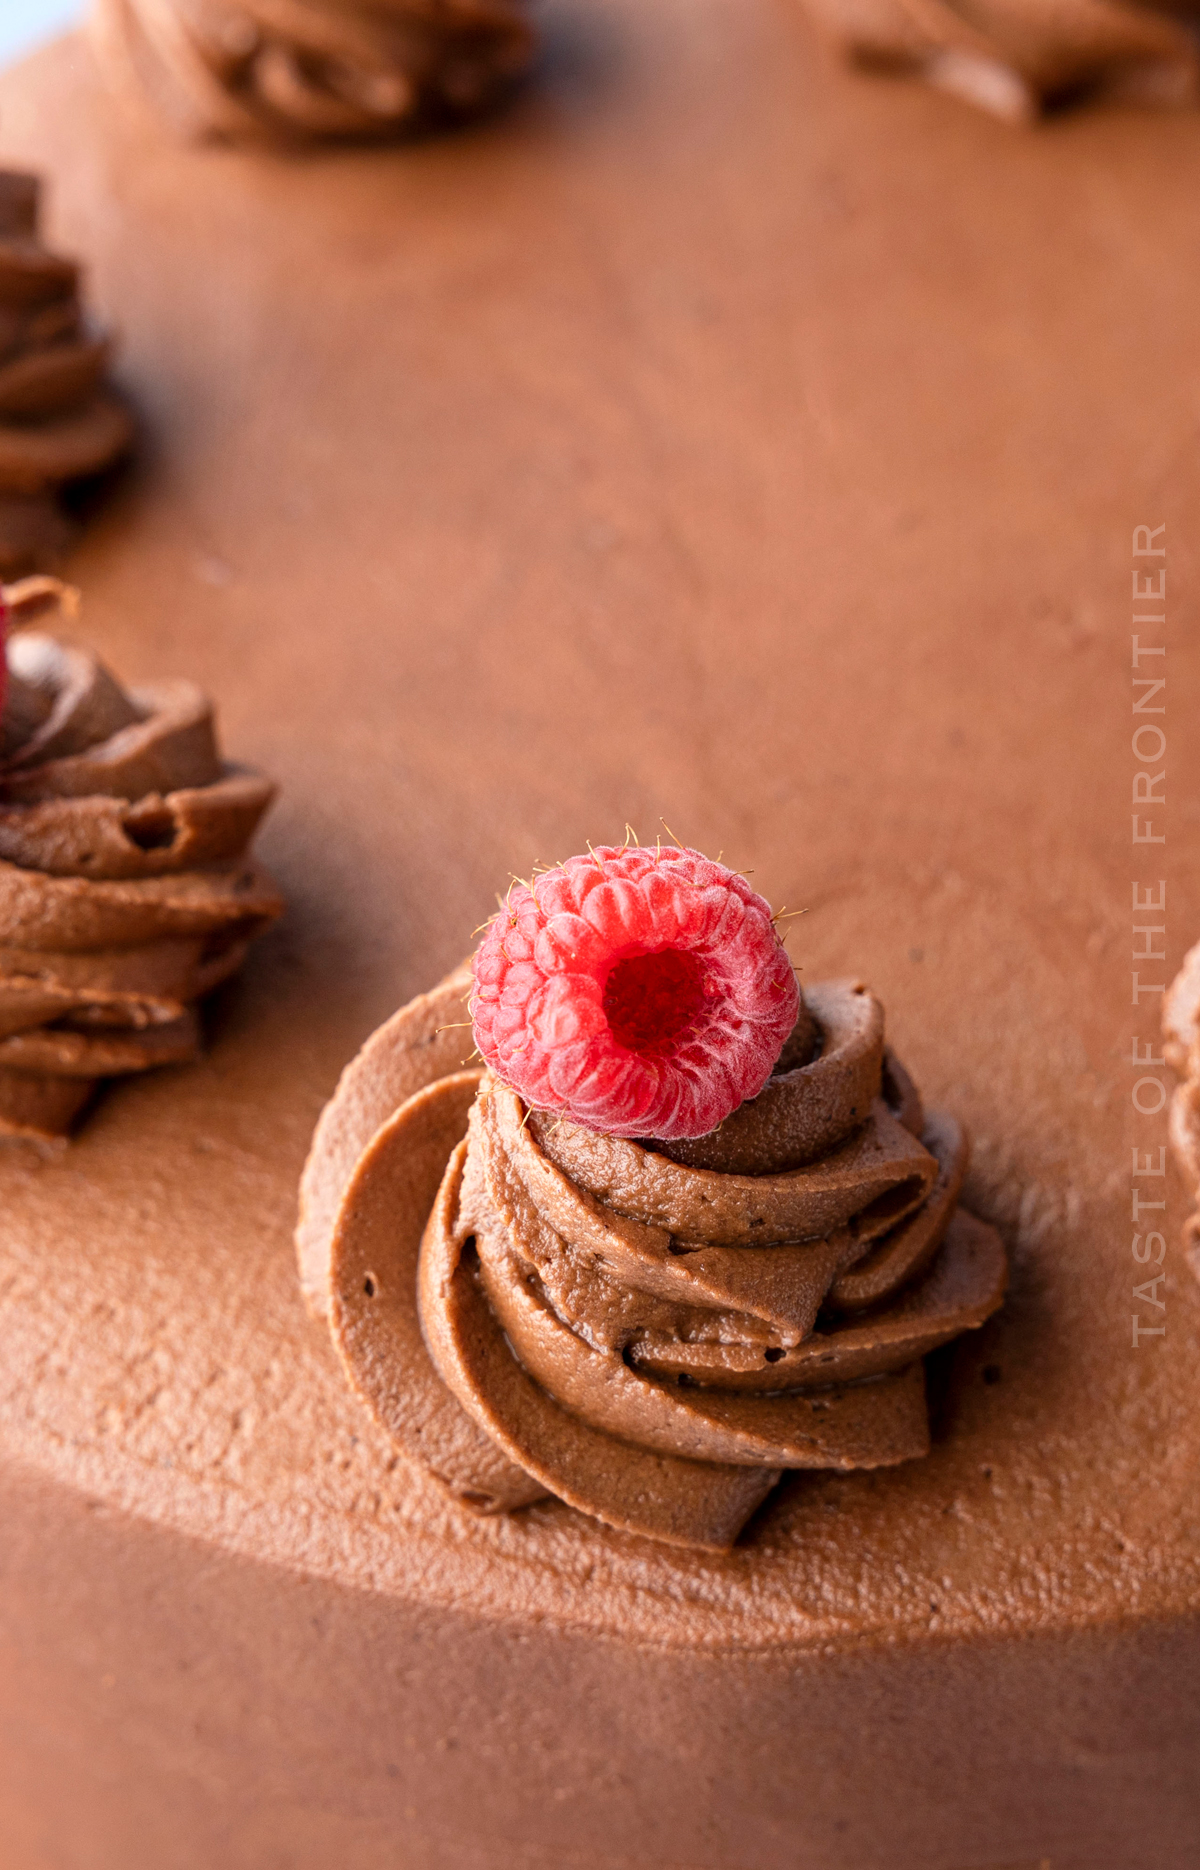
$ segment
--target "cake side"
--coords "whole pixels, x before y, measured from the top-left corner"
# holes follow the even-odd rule
[[[1058,1870],[1143,1870],[1149,1838],[1157,1870],[1189,1870],[1194,1857],[1197,1629],[1172,1622],[1048,1637],[906,1645],[858,1655],[796,1650],[715,1653],[571,1635],[528,1614],[517,1627],[265,1565],[8,1468],[0,1471],[0,1735],[0,1823],[16,1863],[41,1865],[48,1833],[61,1858],[117,1870],[141,1859],[174,1870],[256,1870],[282,1860],[299,1870],[380,1870],[402,1847],[405,1870],[725,1870],[772,1861],[787,1870],[924,1870],[968,1864],[1036,1865],[1047,1856]],[[61,1798],[64,1759],[71,1761],[71,1799]]]

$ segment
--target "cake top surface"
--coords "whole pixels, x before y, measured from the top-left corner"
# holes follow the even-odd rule
[[[1170,842],[1131,868],[1128,585],[1132,526],[1166,521],[1172,591],[1195,582],[1195,457],[1177,385],[1189,376],[1198,117],[1092,112],[1023,138],[918,89],[877,87],[830,72],[798,17],[763,0],[599,0],[547,8],[547,70],[512,113],[467,134],[406,149],[293,158],[185,148],[110,103],[74,40],[0,79],[3,161],[48,171],[52,235],[85,258],[154,448],[71,561],[98,653],[137,681],[181,669],[219,700],[228,744],[283,782],[262,851],[293,906],[222,1003],[201,1065],[112,1091],[69,1154],[5,1157],[0,1265],[0,1443],[7,1457],[180,1532],[364,1589],[656,1642],[738,1645],[893,1642],[1177,1612],[1195,1602],[1198,1302],[1169,1228],[1166,1338],[1130,1349],[1130,1147],[1153,1137],[1130,1118],[1129,882],[1167,880],[1169,975],[1200,926],[1195,850],[1196,746],[1172,746]],[[790,1480],[732,1554],[668,1553],[543,1504],[505,1520],[471,1521],[390,1450],[345,1386],[322,1327],[304,1318],[290,1252],[297,1180],[315,1119],[348,1056],[392,1009],[459,960],[490,903],[499,861],[523,870],[664,814],[687,844],[725,853],[769,900],[802,906],[801,980],[851,972],[871,981],[924,1092],[973,1133],[967,1205],[1002,1228],[1015,1264],[1007,1308],[941,1372],[933,1455],[894,1472]],[[1177,718],[1196,701],[1197,648],[1167,636]]]

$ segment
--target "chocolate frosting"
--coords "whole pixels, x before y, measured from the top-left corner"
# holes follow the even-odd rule
[[[786,1469],[891,1466],[928,1451],[922,1355],[988,1317],[1003,1298],[1006,1258],[996,1233],[956,1206],[968,1155],[965,1136],[951,1118],[924,1114],[912,1080],[885,1048],[883,1008],[858,982],[812,986],[792,1041],[766,1089],[699,1144],[647,1146],[530,1112],[502,1081],[468,1067],[469,1027],[462,1023],[470,979],[463,970],[391,1020],[347,1071],[318,1131],[305,1175],[299,1240],[305,1288],[327,1307],[348,1375],[395,1440],[420,1456],[469,1505],[496,1511],[550,1493],[611,1524],[689,1546],[726,1548]],[[410,1094],[363,1143],[389,1092],[404,1084]]]
[[[1200,942],[1189,951],[1164,1000],[1163,1017],[1165,1056],[1182,1081],[1175,1091],[1170,1108],[1170,1136],[1175,1157],[1196,1204],[1183,1226],[1184,1244],[1192,1270],[1200,1280]]]
[[[1011,122],[1029,122],[1048,105],[1087,94],[1124,96],[1137,101],[1174,103],[1195,101],[1200,64],[1194,26],[1200,7],[1163,0],[956,0],[802,0],[809,12],[849,59],[864,67],[913,73]]]
[[[486,106],[527,67],[534,43],[522,0],[214,0],[99,0],[93,18],[94,36],[104,63],[120,83],[137,82],[186,131],[233,139],[273,134],[294,137],[376,137],[396,134],[424,120],[468,115]]]
[[[271,880],[246,853],[275,789],[257,773],[221,762],[210,701],[191,683],[179,681],[125,690],[92,654],[28,626],[7,642],[8,687],[0,727],[0,1134],[48,1141],[64,1134],[100,1079],[195,1057],[199,1038],[194,1003],[238,968],[251,938],[279,914],[283,904]],[[15,623],[70,619],[75,595],[52,579],[39,578],[11,588],[7,596]]]
[[[72,530],[57,499],[60,489],[111,466],[129,448],[133,429],[127,408],[104,382],[111,346],[105,335],[89,327],[81,306],[77,264],[48,250],[38,239],[39,185],[36,176],[0,171],[0,575],[11,576],[53,559],[69,540]]]

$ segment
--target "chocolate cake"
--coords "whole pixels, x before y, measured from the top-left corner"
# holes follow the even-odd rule
[[[0,1161],[0,1824],[6,1867],[346,1870],[760,1870],[1191,1870],[1200,1834],[1195,1370],[1200,1300],[1179,1236],[1190,1206],[1156,1102],[1162,993],[1198,932],[1195,738],[1174,734],[1165,804],[1139,803],[1131,649],[1165,648],[1167,733],[1195,711],[1195,453],[1180,387],[1192,377],[1195,114],[1090,107],[1019,136],[921,85],[872,83],[829,62],[800,9],[768,0],[552,0],[540,75],[507,112],[451,138],[292,155],[181,145],[112,98],[73,38],[0,79],[0,156],[51,179],[49,240],[85,258],[148,448],[71,557],[91,646],[131,684],[180,669],[218,702],[226,743],[282,785],[260,846],[290,905],[220,997],[200,1061],[117,1083],[60,1156],[7,1145]],[[1004,1309],[931,1362],[932,1450],[897,1467],[788,1476],[725,1552],[685,1550],[599,1524],[556,1499],[489,1516],[459,1506],[369,1418],[297,1291],[292,1244],[298,1182],[319,1113],[366,1036],[460,961],[503,876],[659,820],[804,914],[789,942],[802,982],[869,981],[912,1079],[973,1138],[963,1205],[1002,1235],[1013,1269]],[[1137,1259],[1161,1220],[1163,1266]]]

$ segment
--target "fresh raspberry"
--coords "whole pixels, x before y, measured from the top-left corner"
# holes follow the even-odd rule
[[[492,919],[474,959],[471,1008],[477,1045],[487,1064],[533,1108],[560,1113],[595,1131],[668,1140],[704,1136],[766,1083],[798,1015],[799,997],[791,966],[776,933],[768,904],[735,873],[695,851],[635,847],[602,847],[512,888],[506,906]]]

